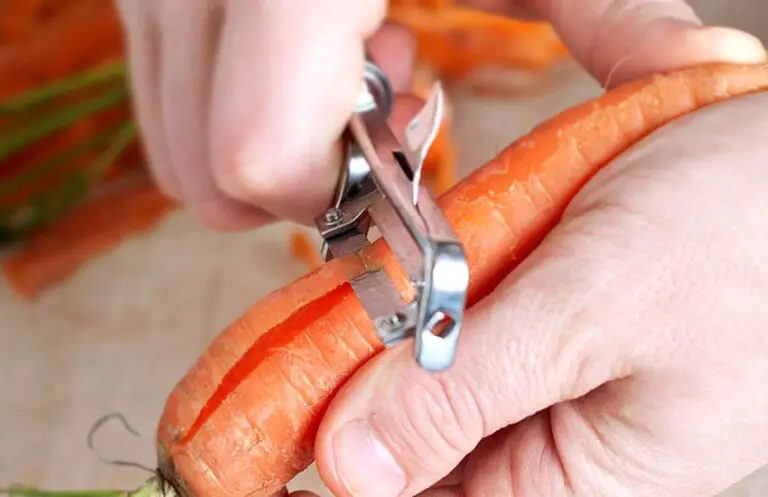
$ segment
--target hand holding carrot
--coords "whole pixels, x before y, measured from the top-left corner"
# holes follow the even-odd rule
[[[395,26],[383,24],[387,2],[346,0],[294,2],[181,0],[117,0],[126,35],[137,114],[155,178],[166,194],[183,201],[202,222],[215,229],[245,229],[280,219],[308,221],[330,204],[340,162],[338,138],[347,121],[358,91],[365,45],[390,78],[397,92],[408,90],[414,51],[407,33]],[[654,71],[695,63],[721,61],[756,62],[764,55],[759,43],[747,35],[727,29],[701,28],[696,16],[683,1],[654,2],[609,0],[473,0],[466,2],[485,8],[519,14],[526,7],[524,14],[551,21],[572,52],[598,80],[611,85]],[[405,123],[418,103],[403,97],[396,104],[394,122]]]
[[[766,460],[763,420],[768,404],[757,383],[740,380],[765,377],[768,350],[760,330],[767,317],[760,306],[767,276],[759,266],[768,243],[761,233],[767,206],[757,186],[766,180],[762,140],[767,131],[747,116],[765,104],[765,96],[751,96],[703,111],[683,125],[670,126],[619,159],[578,196],[562,223],[506,282],[470,312],[456,367],[437,378],[416,369],[406,348],[385,352],[357,373],[332,404],[318,432],[316,455],[323,478],[338,495],[411,496],[423,491],[434,497],[497,495],[553,496],[713,494]],[[140,45],[146,32],[157,50],[133,49],[134,86],[162,96],[138,105],[144,128],[163,131],[150,136],[150,154],[173,158],[155,171],[158,179],[212,226],[240,229],[277,218],[305,219],[326,206],[335,177],[335,142],[359,81],[343,56],[351,40],[359,50],[379,24],[355,11],[371,4],[309,3],[300,13],[279,4],[222,2],[214,15],[193,2],[131,3],[124,1],[123,12],[132,45]],[[709,61],[764,62],[765,52],[753,38],[733,31],[698,27],[692,12],[683,2],[596,2],[551,1],[525,2],[529,13],[552,21],[578,59],[607,86],[661,70]],[[185,453],[216,454],[235,439],[197,435],[209,415],[207,402],[191,427],[185,422],[190,414],[180,393],[170,400],[160,438],[173,449],[174,474],[197,475]],[[158,60],[191,69],[195,43],[187,33],[202,33],[183,15],[190,7],[210,30],[207,49],[215,53],[216,65],[181,77]],[[311,49],[286,34],[297,25],[299,33],[318,33]],[[371,53],[384,31],[407,47],[407,39],[395,28],[385,28],[371,39]],[[344,25],[357,14],[368,20],[367,29]],[[171,425],[190,429],[185,438],[176,441]],[[285,448],[286,454],[307,452],[305,442]],[[511,8],[512,2],[488,2],[486,8]],[[399,74],[377,57],[397,85]],[[276,489],[278,474],[261,488]],[[243,475],[232,486],[248,488]]]
[[[764,302],[768,292],[768,231],[768,167],[768,93],[736,98],[699,111],[663,128],[617,158],[577,195],[562,220],[537,249],[489,296],[468,313],[454,368],[438,376],[425,373],[415,365],[409,346],[386,351],[362,367],[334,398],[319,430],[315,454],[321,475],[337,496],[514,497],[667,497],[690,496],[712,497],[768,462],[768,389],[764,388],[768,370],[768,309]],[[541,161],[532,152],[529,161]]]

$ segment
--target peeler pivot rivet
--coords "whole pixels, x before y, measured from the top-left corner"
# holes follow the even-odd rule
[[[340,209],[336,208],[330,208],[324,215],[324,220],[327,225],[332,226],[339,224],[343,218],[343,213]]]
[[[380,324],[382,328],[390,332],[395,330],[399,328],[402,324],[402,319],[399,314],[395,313],[383,319]]]

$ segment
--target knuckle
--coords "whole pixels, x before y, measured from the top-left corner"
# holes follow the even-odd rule
[[[446,376],[419,375],[418,379],[406,374],[399,390],[398,408],[393,411],[392,422],[387,424],[391,431],[383,435],[394,449],[396,456],[408,460],[407,467],[420,469],[432,473],[445,471],[454,465],[473,449],[483,436],[483,423],[472,394],[463,384]]]
[[[250,154],[237,152],[232,155],[214,161],[213,174],[214,180],[218,188],[227,196],[243,201],[260,205],[267,203],[281,190],[281,176],[274,168],[266,167],[266,165],[273,162],[265,157],[261,163],[257,163],[250,158]]]

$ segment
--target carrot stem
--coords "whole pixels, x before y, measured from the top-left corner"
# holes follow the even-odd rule
[[[101,66],[89,71],[60,79],[50,84],[31,90],[4,102],[0,103],[0,113],[10,113],[24,111],[54,99],[88,87],[124,78],[126,74],[125,63],[121,62]]]
[[[137,137],[137,130],[135,125],[132,121],[128,121],[123,125],[113,141],[104,153],[88,169],[90,176],[94,179],[101,177],[106,171],[117,159],[122,153]]]
[[[78,201],[86,196],[93,182],[103,175],[125,149],[136,137],[136,128],[132,122],[125,123],[108,147],[102,154],[88,169],[74,173],[65,179],[62,185],[55,191],[46,193],[23,205],[0,211],[0,245],[9,242],[13,242],[35,230],[45,226],[60,214],[76,205]]]
[[[55,491],[39,490],[34,488],[22,487],[17,488],[0,489],[0,495],[6,495],[10,497],[122,497],[127,495],[127,492],[118,490],[103,490],[81,491]]]
[[[19,130],[9,133],[0,142],[0,159],[4,159],[50,134],[75,123],[80,120],[102,110],[106,109],[125,100],[128,96],[128,88],[122,87],[68,108],[53,113],[42,118],[38,121]]]
[[[43,490],[27,487],[0,488],[0,494],[9,497],[178,497],[178,494],[173,487],[155,477],[148,479],[141,487],[133,491],[115,490],[101,490],[81,491],[77,490],[69,491]]]

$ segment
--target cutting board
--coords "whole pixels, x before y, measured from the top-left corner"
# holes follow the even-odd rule
[[[134,488],[147,476],[142,470],[105,464],[100,458],[130,460],[152,467],[154,459],[154,427],[170,390],[218,331],[267,293],[299,276],[305,268],[288,254],[287,235],[294,227],[282,224],[249,233],[224,235],[206,231],[184,212],[174,213],[150,234],[128,240],[110,254],[92,261],[68,282],[44,294],[40,300],[31,304],[17,297],[3,282],[0,286],[0,363],[4,364],[0,384],[4,402],[0,414],[0,485],[23,484],[62,489]],[[501,148],[535,124],[579,100],[594,96],[600,89],[579,70],[567,64],[533,86],[539,91],[521,90],[517,98],[505,101],[453,95],[460,163],[464,173],[494,156]],[[768,476],[759,473],[728,493],[729,497],[768,496]],[[140,435],[135,437],[117,422],[106,423],[96,436],[91,450],[85,438],[97,419],[111,413],[121,413]],[[313,489],[328,496],[312,469],[299,477],[293,487]]]

